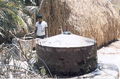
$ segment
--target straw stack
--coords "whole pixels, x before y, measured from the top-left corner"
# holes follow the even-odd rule
[[[44,16],[45,20],[48,22],[49,28],[49,36],[59,34],[61,31],[62,28],[64,32],[65,31],[67,30],[72,32],[73,33],[83,36],[89,37],[94,39],[97,40],[98,46],[102,45],[109,42],[110,41],[118,38],[119,37],[120,29],[119,24],[120,26],[119,18],[120,18],[118,14],[113,7],[113,6],[109,0],[44,0],[42,7],[40,11]]]

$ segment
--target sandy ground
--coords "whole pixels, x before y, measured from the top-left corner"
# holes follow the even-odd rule
[[[97,51],[98,55],[98,63],[101,63],[115,65],[118,69],[119,72],[120,70],[120,41],[117,41],[113,43],[106,47],[104,47],[100,49]],[[120,79],[120,77],[119,75],[119,79]],[[120,75],[120,71],[119,74]],[[114,73],[113,72],[113,74],[114,74]]]

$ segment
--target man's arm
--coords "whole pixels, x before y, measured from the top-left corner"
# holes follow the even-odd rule
[[[45,34],[47,38],[48,36],[48,25],[46,21],[45,30]]]
[[[47,38],[48,36],[48,27],[45,27],[45,32]]]

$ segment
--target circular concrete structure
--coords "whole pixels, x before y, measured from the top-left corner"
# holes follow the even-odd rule
[[[36,48],[39,59],[41,59],[46,63],[50,70],[53,75],[56,75],[60,77],[69,77],[81,75],[88,73],[95,70],[97,67],[97,52],[96,54],[97,49],[96,42],[94,40],[80,36],[72,34],[68,34],[64,33],[66,34],[62,34],[54,36],[44,39],[40,41]],[[40,60],[39,62],[39,66],[44,66],[44,65]]]

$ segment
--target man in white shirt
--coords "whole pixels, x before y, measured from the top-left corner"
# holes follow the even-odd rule
[[[39,38],[44,39],[48,34],[48,30],[47,26],[48,28],[47,22],[43,21],[43,16],[39,14],[38,16],[37,14],[37,21],[35,27],[36,27],[35,31],[37,38]]]

